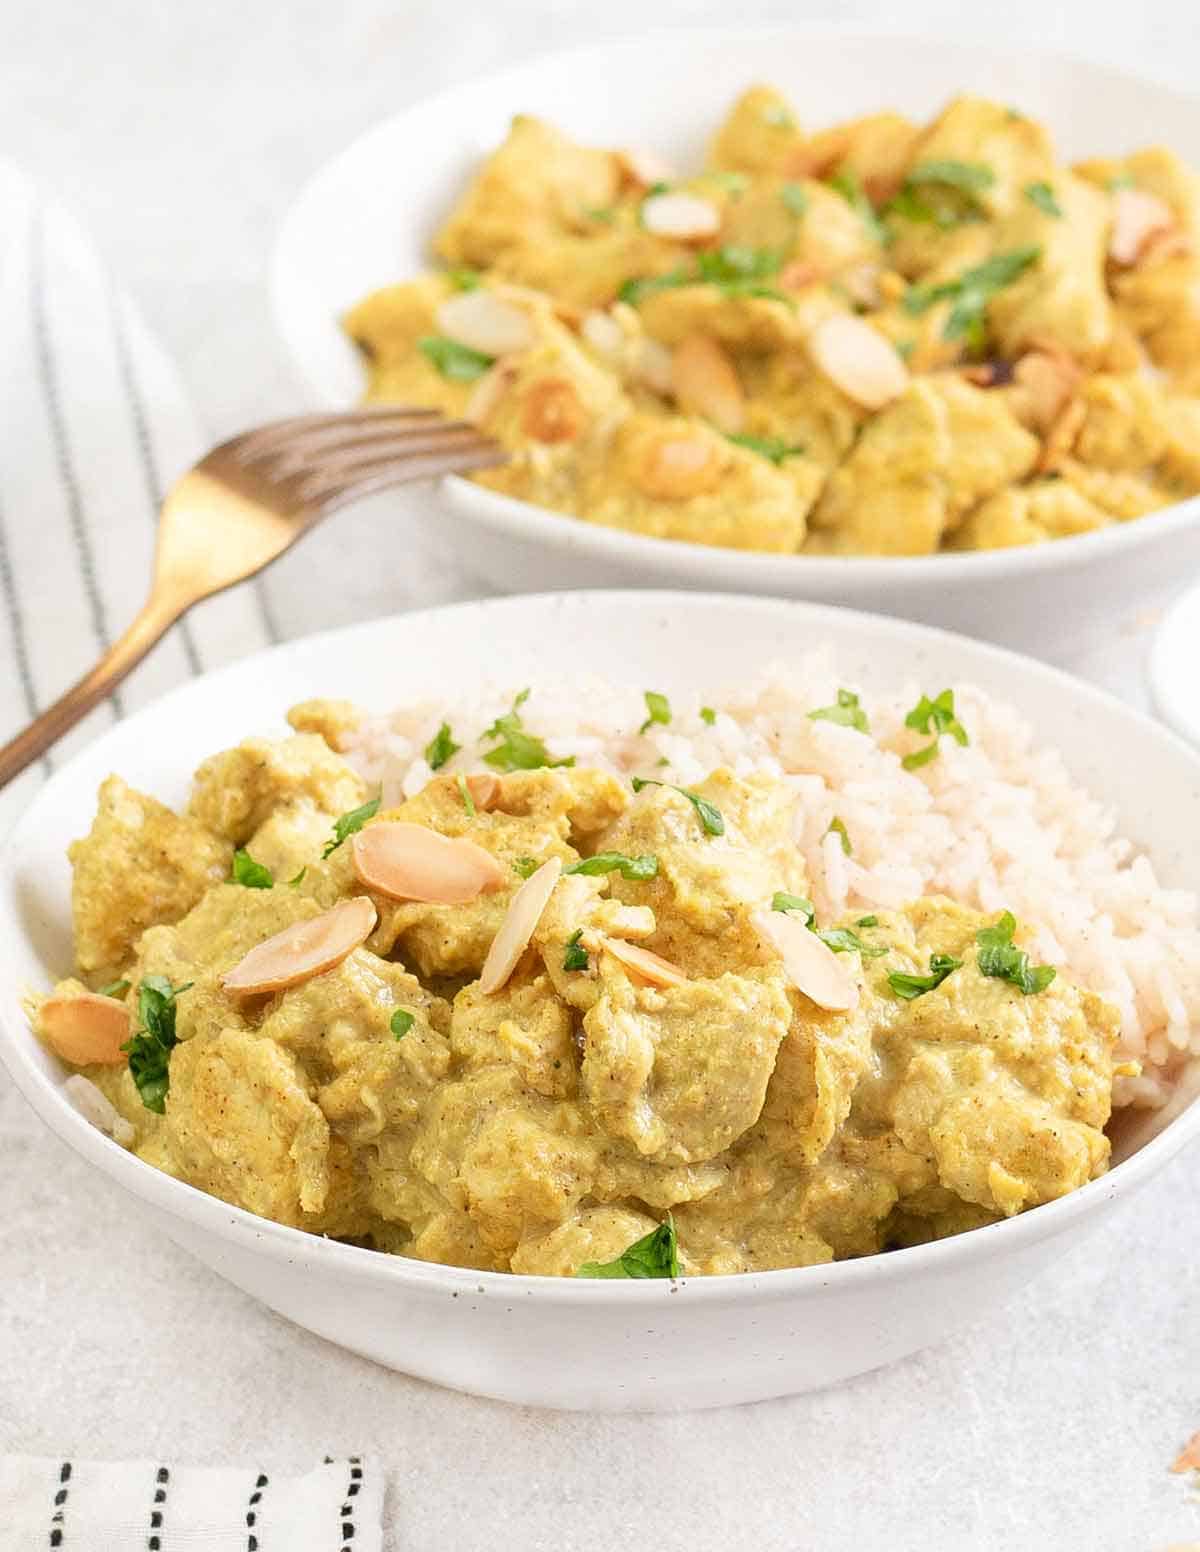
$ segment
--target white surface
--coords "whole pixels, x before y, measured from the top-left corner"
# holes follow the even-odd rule
[[[370,291],[425,270],[432,238],[485,148],[501,141],[516,103],[588,143],[646,146],[677,167],[697,166],[727,98],[747,84],[771,78],[814,124],[878,110],[884,79],[889,104],[918,118],[959,90],[985,92],[1048,124],[1064,158],[1119,150],[1134,127],[1143,142],[1169,144],[1200,165],[1200,96],[1168,93],[1160,84],[1053,54],[887,35],[857,36],[838,30],[712,30],[669,41],[664,35],[566,52],[453,89],[394,117],[334,156],[304,190],[286,219],[271,265],[272,302],[279,330],[318,408],[351,406],[360,399],[366,376],[339,320]],[[874,558],[763,555],[660,540],[579,522],[454,477],[431,490],[443,540],[469,555],[478,574],[509,592],[552,587],[658,585],[782,595],[887,612],[985,636],[1089,675],[1102,666],[1111,634],[1137,634],[1200,567],[1200,498],[1098,533],[1045,545],[957,555]],[[662,90],[663,57],[670,49],[671,89]]]
[[[1125,818],[1166,886],[1200,878],[1200,758],[1160,727],[1078,683],[1029,660],[903,622],[792,602],[644,592],[529,596],[393,618],[277,647],[189,685],[118,725],[64,768],[38,797],[9,838],[0,875],[0,1060],[57,1135],[138,1198],[137,1213],[225,1276],[306,1327],[408,1373],[503,1399],[578,1409],[663,1410],[755,1400],[826,1385],[909,1353],[990,1308],[1091,1233],[1200,1132],[1200,1103],[1138,1118],[1138,1148],[1099,1180],[1034,1213],[938,1243],[842,1264],[736,1277],[628,1285],[503,1276],[383,1257],[258,1220],[147,1167],[90,1126],[60,1094],[61,1069],[34,1037],[20,1008],[23,987],[45,983],[70,961],[70,838],[88,825],[99,780],[116,768],[136,787],[179,805],[199,761],[237,736],[282,727],[281,712],[299,699],[351,692],[369,708],[469,697],[479,681],[478,642],[503,642],[505,676],[535,685],[550,643],[569,642],[573,669],[637,689],[648,681],[670,696],[718,694],[822,641],[851,683],[970,683],[1020,706],[1043,742],[1055,741],[1075,777]]]
[[[1185,738],[1200,745],[1200,587],[1189,591],[1174,604],[1155,634],[1148,666],[1148,674],[1154,706],[1162,718]]]
[[[1145,1552],[1200,1535],[1200,1512],[1167,1463],[1200,1418],[1196,1390],[1199,1209],[1192,1158],[1176,1161],[1123,1219],[1009,1305],[1005,1318],[883,1372],[815,1396],[692,1417],[611,1419],[555,1416],[464,1399],[390,1374],[289,1327],[130,1218],[126,1199],[53,1139],[11,1090],[0,1097],[0,1443],[10,1448],[132,1454],[174,1451],[197,1462],[266,1455],[279,1469],[303,1469],[318,1452],[378,1451],[392,1471],[390,1552],[635,1548],[792,1552],[799,1545],[881,1552],[1035,1549]],[[421,94],[551,47],[637,31],[646,16],[641,0],[610,0],[601,10],[550,0],[446,8],[442,0],[360,0],[346,9],[311,0],[254,11],[229,3],[151,8],[136,0],[95,7],[45,0],[6,34],[0,139],[82,216],[181,364],[212,429],[223,433],[300,401],[263,305],[262,272],[276,224],[302,182],[336,147]],[[267,584],[285,635],[474,591],[471,583],[427,557],[420,516],[381,520],[378,505],[345,514],[278,566]],[[1006,44],[1036,39],[1193,86],[1197,63],[1194,7],[1180,0],[1148,0],[1137,8],[1024,0],[965,12],[959,0],[908,0],[907,26]],[[895,19],[883,0],[742,0],[742,19]],[[1113,637],[1107,682],[1141,696],[1140,641]],[[656,21],[721,21],[706,0],[671,0],[655,9]],[[343,565],[370,544],[375,565]]]

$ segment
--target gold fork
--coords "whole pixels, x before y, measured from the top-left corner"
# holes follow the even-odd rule
[[[0,751],[0,789],[34,761],[114,689],[194,604],[260,572],[324,517],[346,503],[394,485],[501,464],[508,454],[468,422],[447,419],[435,410],[403,406],[388,406],[338,414],[298,417],[266,425],[220,444],[177,482],[167,495],[160,516],[153,583],[145,607],[92,670]]]

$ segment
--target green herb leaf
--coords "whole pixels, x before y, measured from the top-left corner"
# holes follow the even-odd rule
[[[716,711],[710,707],[706,706],[700,708],[699,713],[700,718],[706,725],[711,726],[715,724],[716,718]]]
[[[484,761],[501,772],[544,768],[558,768],[575,766],[574,756],[559,760],[552,759],[543,741],[525,730],[519,710],[528,698],[531,690],[525,689],[517,695],[510,711],[499,716],[483,734],[482,739],[498,739],[496,746],[483,754]]]
[[[866,714],[861,708],[859,696],[855,693],[841,687],[837,693],[836,704],[813,710],[807,714],[811,720],[825,720],[840,725],[852,728],[864,734],[869,733],[869,724]]]
[[[512,866],[513,870],[523,879],[530,878],[540,865],[536,859],[526,856],[513,859]]]
[[[427,745],[424,754],[430,768],[435,771],[445,765],[461,747],[458,743],[454,742],[449,722],[442,722],[437,732]]]
[[[846,826],[840,818],[834,816],[829,825],[825,835],[836,834],[840,839],[842,850],[846,856],[852,856],[852,847]]]
[[[381,799],[377,797],[342,815],[335,821],[332,838],[326,845],[322,853],[322,861],[326,858],[342,844],[348,837],[357,832],[378,812]]]
[[[1056,199],[1049,183],[1043,181],[1030,183],[1024,187],[1024,195],[1039,209],[1049,216],[1060,219],[1063,217],[1063,212]]]
[[[856,921],[855,925],[861,928],[878,927],[878,917],[875,915],[866,915]]]
[[[400,1007],[392,1014],[389,1027],[395,1038],[399,1040],[411,1030],[415,1022],[415,1017],[411,1012]]]
[[[464,346],[453,340],[442,336],[425,336],[417,340],[418,348],[432,363],[443,377],[452,381],[470,382],[482,377],[494,363],[494,358]]]
[[[706,176],[709,181],[730,194],[734,198],[739,198],[745,191],[750,183],[749,177],[742,172],[718,170],[708,172]]]
[[[910,286],[903,299],[903,307],[910,315],[919,316],[939,301],[952,300],[954,304],[942,329],[945,339],[963,339],[971,351],[982,351],[986,338],[986,309],[995,294],[1017,278],[1042,255],[1040,246],[1032,245],[993,256],[980,265],[966,271],[955,280],[934,285]]]
[[[679,793],[694,806],[703,828],[710,836],[724,835],[725,825],[723,817],[719,809],[692,790],[672,784],[646,778],[634,777],[632,781],[633,791],[640,792],[645,786],[667,786]]]
[[[1135,178],[1128,172],[1122,172],[1109,179],[1107,183],[1108,190],[1114,192],[1121,190],[1135,187]]]
[[[885,955],[889,952],[887,946],[869,944],[863,941],[855,932],[847,928],[835,928],[820,930],[813,929],[817,935],[833,952],[855,952],[866,958],[877,958]]]
[[[288,880],[288,887],[295,888],[299,887],[306,875],[307,871],[307,866],[303,866],[292,879]]]
[[[446,272],[447,278],[457,291],[471,291],[479,288],[483,278],[480,272],[472,268],[464,266],[450,267]]]
[[[924,976],[906,972],[889,972],[888,982],[894,992],[905,1000],[911,1000],[937,988],[952,972],[961,967],[962,961],[952,956],[944,954],[932,954],[930,958],[930,973]]]
[[[932,743],[902,758],[902,766],[908,770],[918,769],[936,757],[939,751],[939,739],[942,734],[949,734],[962,747],[969,743],[968,734],[958,719],[955,710],[953,689],[946,688],[933,701],[923,694],[915,707],[906,715],[905,726],[925,734],[933,734]]]
[[[617,292],[618,299],[636,307],[649,296],[663,290],[677,288],[696,283],[696,277],[693,272],[677,269],[661,275],[631,278],[622,283]]]
[[[833,175],[827,179],[828,186],[841,195],[860,217],[872,238],[883,246],[887,246],[892,240],[892,235],[877,215],[856,174],[848,169]]]
[[[565,875],[603,876],[617,871],[627,881],[645,881],[658,876],[659,864],[657,855],[647,854],[632,857],[618,852],[603,852],[584,859],[564,869]]]
[[[786,912],[794,912],[803,916],[807,923],[810,927],[815,919],[815,909],[812,902],[808,898],[781,891],[777,891],[772,898],[771,907],[773,911]]]
[[[995,183],[995,173],[986,164],[950,159],[921,162],[910,170],[905,181],[907,186],[936,185],[954,189],[972,195],[990,187]]]
[[[810,202],[808,193],[800,183],[788,182],[783,185],[780,191],[780,198],[786,209],[796,217],[802,217],[806,212]]]
[[[976,935],[978,968],[984,976],[1001,979],[1017,987],[1027,996],[1044,991],[1056,977],[1056,969],[1048,965],[1031,967],[1027,952],[1016,947],[1013,941],[1017,923],[1011,912],[1005,911],[992,926],[980,930]]]
[[[787,458],[802,455],[805,451],[804,444],[791,444],[782,438],[737,433],[739,434],[725,434],[730,442],[754,452],[767,459],[777,466],[781,466]]]
[[[127,1054],[129,1070],[145,1108],[159,1114],[165,1113],[165,1099],[169,1089],[169,1054],[178,1042],[176,1032],[176,998],[191,987],[192,982],[176,987],[162,975],[147,975],[138,986],[137,1003],[140,1028],[120,1049]]]
[[[563,970],[567,972],[573,972],[587,970],[589,962],[588,953],[582,946],[580,941],[583,928],[578,928],[567,941],[564,947]]]
[[[677,1237],[672,1217],[669,1213],[666,1220],[650,1233],[632,1244],[616,1259],[608,1263],[586,1262],[576,1270],[575,1276],[580,1278],[611,1279],[677,1278],[680,1273]]]
[[[124,999],[130,988],[130,981],[122,978],[114,981],[100,989],[99,995],[111,997],[118,1000]]]
[[[602,207],[583,207],[583,213],[585,218],[594,222],[605,224],[611,224],[615,219],[617,212],[615,207],[609,206]]]
[[[477,808],[475,802],[464,773],[460,772],[457,775],[457,785],[464,808],[469,818],[476,818]]]
[[[694,270],[676,269],[661,275],[627,279],[618,289],[618,299],[635,306],[658,291],[700,284],[713,284],[727,297],[765,297],[792,305],[792,299],[765,282],[779,271],[783,255],[768,249],[754,249],[739,245],[726,245],[697,254]]]
[[[255,861],[245,849],[237,849],[234,854],[232,864],[232,881],[244,887],[255,889],[271,889],[274,884],[274,876],[266,866]]]
[[[644,691],[644,699],[648,714],[646,719],[639,728],[639,733],[644,734],[653,724],[669,725],[671,718],[671,711],[669,701],[666,696],[654,691]]]

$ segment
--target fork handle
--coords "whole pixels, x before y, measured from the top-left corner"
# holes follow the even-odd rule
[[[14,739],[0,749],[0,790],[36,760],[122,682],[183,612],[152,596],[132,623],[88,673],[42,713]]]

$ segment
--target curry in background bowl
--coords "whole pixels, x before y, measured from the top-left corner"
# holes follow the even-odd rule
[[[497,491],[597,524],[661,538],[771,553],[898,555],[1000,548],[1101,531],[1200,492],[1199,288],[1200,179],[1168,148],[1061,165],[1043,126],[1004,104],[960,96],[924,127],[887,111],[807,134],[779,93],[759,86],[744,93],[713,138],[704,170],[684,176],[648,152],[582,147],[536,117],[515,118],[507,141],[485,162],[434,240],[441,270],[374,293],[349,312],[345,325],[368,361],[371,400],[426,403],[475,420],[513,451],[508,466],[472,477]]]

